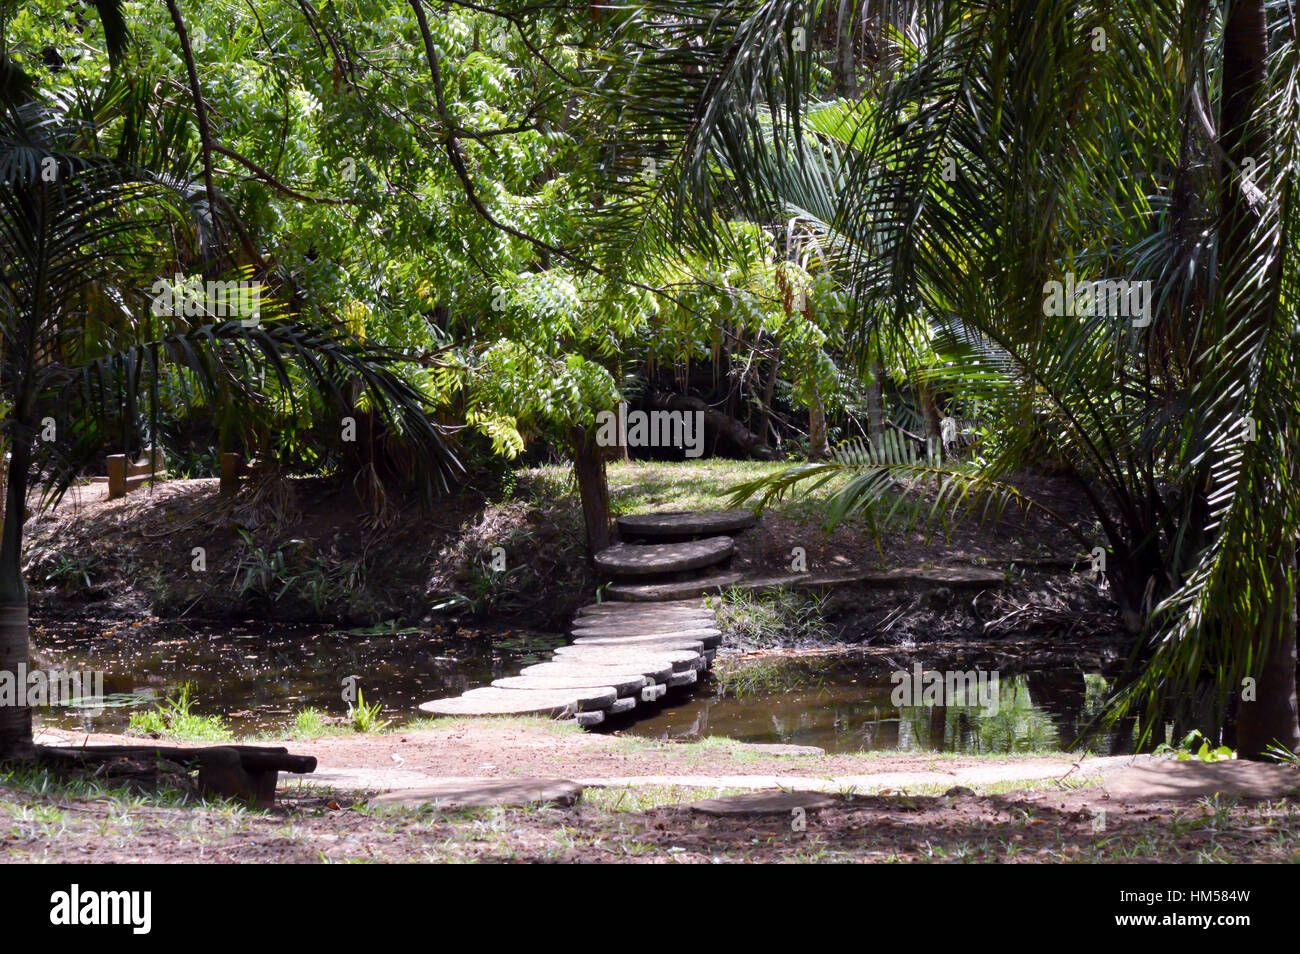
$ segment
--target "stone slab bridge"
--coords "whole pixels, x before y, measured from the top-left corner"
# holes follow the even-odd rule
[[[949,586],[995,585],[1005,581],[1002,573],[972,568],[842,572],[834,574],[774,574],[755,578],[725,569],[734,551],[733,535],[754,526],[755,516],[746,509],[696,512],[662,512],[621,516],[618,520],[620,542],[596,554],[595,565],[604,578],[615,581],[604,590],[610,601],[583,606],[571,627],[572,644],[556,649],[552,659],[458,696],[424,702],[419,709],[434,715],[539,715],[576,718],[580,726],[597,726],[611,716],[653,705],[671,691],[690,691],[709,669],[722,639],[714,612],[703,603],[703,595],[730,587],[760,590],[783,586],[886,585],[917,581]]]

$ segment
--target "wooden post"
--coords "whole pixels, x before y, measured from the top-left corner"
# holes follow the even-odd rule
[[[106,459],[108,478],[108,499],[112,500],[123,497],[126,493],[127,457],[123,454],[109,455]]]
[[[220,460],[220,476],[219,493],[223,496],[232,496],[237,493],[239,481],[244,466],[242,454],[233,452],[222,453]]]

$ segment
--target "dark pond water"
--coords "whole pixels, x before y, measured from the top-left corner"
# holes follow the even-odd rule
[[[41,709],[41,724],[115,732],[126,729],[131,712],[176,695],[185,682],[193,684],[193,713],[224,716],[236,734],[248,735],[284,727],[297,711],[312,706],[330,715],[344,716],[348,708],[342,697],[343,679],[355,675],[367,703],[382,703],[384,716],[400,723],[419,716],[418,703],[484,685],[548,657],[550,649],[567,641],[563,636],[505,631],[447,633],[413,629],[333,630],[320,626],[269,627],[259,623],[184,626],[176,623],[132,625],[92,623],[41,627],[33,632],[34,666],[103,671],[105,696],[112,705],[93,717],[72,707]]]
[[[846,653],[842,655],[779,659],[724,670],[705,688],[626,729],[628,733],[659,739],[722,736],[749,742],[813,745],[834,753],[869,750],[986,753],[1028,752],[1066,749],[1100,707],[1109,683],[1104,676],[1075,669],[999,673],[995,690],[991,679],[985,685],[985,693],[957,696],[958,705],[895,705],[892,697],[897,684],[877,661]],[[1101,752],[1119,751],[1127,742],[1127,733],[1121,729],[1112,736],[1094,741],[1088,748]],[[942,661],[934,660],[925,667],[942,668]]]
[[[108,706],[93,714],[77,708],[43,708],[39,724],[115,733],[126,729],[132,711],[147,710],[191,683],[194,713],[222,716],[239,736],[278,730],[291,723],[295,712],[310,706],[341,718],[348,711],[341,690],[345,679],[355,675],[368,703],[382,703],[384,716],[399,724],[419,716],[418,703],[480,686],[544,659],[566,637],[514,631],[446,632],[388,627],[343,631],[319,626],[271,627],[259,623],[183,625],[173,622],[138,625],[91,622],[37,627],[33,634],[36,666],[103,671]],[[1000,674],[995,695],[947,706],[898,706],[890,699],[894,686],[883,663],[847,653],[809,657],[772,657],[742,666],[729,665],[693,693],[670,698],[654,713],[621,726],[628,733],[655,738],[729,737],[751,742],[808,744],[834,752],[869,750],[908,751],[1019,752],[1063,749],[1098,707],[1108,683],[1101,675],[1068,669]],[[942,668],[942,660],[927,660],[927,666]]]

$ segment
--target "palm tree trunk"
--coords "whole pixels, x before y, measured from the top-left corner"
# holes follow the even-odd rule
[[[1222,232],[1220,236],[1221,283],[1229,291],[1249,280],[1248,267],[1254,255],[1253,238],[1261,212],[1251,205],[1240,171],[1269,152],[1267,138],[1255,115],[1267,98],[1267,41],[1265,0],[1231,0],[1226,11],[1220,113],[1221,142],[1230,160],[1222,209]],[[1253,626],[1256,654],[1263,657],[1263,667],[1258,672],[1255,700],[1240,702],[1237,718],[1237,746],[1241,758],[1260,759],[1274,743],[1293,751],[1300,749],[1300,715],[1297,711],[1296,680],[1295,542],[1283,539],[1271,555],[1274,605],[1257,607],[1257,616],[1246,624]],[[1246,322],[1258,325],[1260,334],[1267,333],[1271,303],[1254,303],[1250,296],[1243,297],[1252,313],[1240,317]],[[1294,460],[1278,462],[1294,469]]]
[[[774,345],[775,349],[770,366],[762,397],[762,409],[760,425],[758,432],[761,439],[761,447],[768,448],[770,444],[772,404],[781,364],[779,345]]]
[[[876,447],[880,447],[884,432],[885,422],[883,399],[883,369],[879,360],[872,360],[870,368],[870,380],[867,393],[868,427],[868,434],[871,444]]]
[[[852,0],[840,0],[837,13],[836,37],[837,51],[838,84],[841,95],[851,99],[857,95],[856,74],[857,68],[854,46],[854,38],[856,19],[856,3]]]
[[[1276,746],[1292,752],[1300,751],[1300,720],[1297,715],[1297,615],[1294,583],[1295,545],[1285,545],[1275,567],[1276,592],[1286,600],[1286,605],[1276,607],[1265,616],[1278,627],[1270,652],[1258,677],[1254,702],[1243,700],[1237,708],[1236,741],[1239,758],[1264,760],[1270,748]]]
[[[927,451],[933,453],[937,459],[942,459],[941,416],[932,392],[927,385],[917,380],[915,387],[924,420]]]
[[[814,382],[810,384],[809,413],[809,460],[826,460],[830,456],[825,409],[818,386]]]
[[[0,539],[0,672],[18,674],[20,664],[25,666],[30,658],[27,593],[22,574],[21,551],[27,481],[31,458],[31,446],[29,441],[18,439],[13,444],[5,496],[5,515],[3,533]],[[0,758],[9,758],[26,754],[32,748],[32,713],[26,705],[1,705],[0,710]],[[26,686],[16,686],[21,694]]]

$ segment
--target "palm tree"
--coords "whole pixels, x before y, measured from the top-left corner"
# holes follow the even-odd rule
[[[1287,254],[1295,217],[1290,177],[1300,140],[1295,26],[1287,6],[1255,0],[1096,3],[1083,0],[917,0],[911,3],[864,3],[856,14],[891,24],[892,67],[845,113],[853,127],[838,204],[825,223],[845,239],[838,274],[857,300],[855,343],[867,358],[869,343],[921,318],[952,362],[927,382],[980,400],[1003,440],[995,460],[977,473],[909,455],[860,451],[774,478],[766,489],[781,493],[833,466],[855,474],[836,512],[900,506],[891,489],[897,477],[936,476],[947,505],[1014,498],[1004,478],[1050,445],[1072,463],[1079,493],[1092,505],[1107,548],[1106,578],[1136,639],[1132,672],[1112,699],[1111,715],[1140,707],[1148,743],[1171,721],[1220,730],[1235,711],[1240,753],[1258,758],[1272,743],[1293,751],[1300,745],[1295,702],[1295,541],[1300,515],[1293,449],[1300,399],[1295,380],[1295,256]],[[627,115],[663,116],[683,103],[675,189],[665,196],[682,236],[720,204],[762,218],[783,201],[775,182],[791,180],[817,164],[802,131],[832,91],[818,70],[817,27],[839,7],[789,0],[652,3],[643,22],[662,24],[662,46],[637,52],[640,81],[619,87]],[[1049,282],[1110,281],[1105,307],[1052,308]]]
[[[156,418],[160,387],[178,379],[207,394],[236,402],[242,414],[259,415],[271,388],[290,394],[303,387],[343,417],[363,390],[375,415],[413,448],[425,483],[437,487],[458,465],[440,430],[426,415],[420,393],[392,367],[403,355],[357,341],[341,327],[312,323],[266,306],[258,324],[202,316],[161,318],[150,314],[150,293],[169,236],[188,234],[199,217],[210,253],[215,213],[194,184],[85,150],[86,132],[57,99],[39,97],[14,65],[5,60],[0,137],[0,438],[10,457],[4,480],[3,534],[0,538],[0,671],[13,672],[30,658],[28,604],[20,557],[29,487],[40,483],[56,499],[93,455],[138,426],[140,416]],[[21,705],[0,707],[0,758],[25,754],[32,744],[31,709]]]

